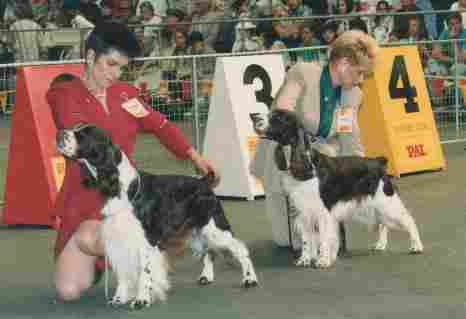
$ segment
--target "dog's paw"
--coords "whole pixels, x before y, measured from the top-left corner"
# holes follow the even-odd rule
[[[242,283],[242,287],[245,288],[250,288],[257,287],[259,285],[257,279],[249,278],[245,278]]]
[[[377,252],[382,252],[386,250],[387,244],[382,242],[383,243],[379,242],[378,242],[376,243],[371,247],[370,248],[372,251]]]
[[[310,256],[301,255],[295,263],[296,266],[303,267],[310,267],[312,263],[312,258],[311,260]]]
[[[329,259],[330,258],[319,258],[317,259],[313,259],[311,263],[312,268],[319,269],[327,269],[331,267],[332,265],[332,264]]]
[[[409,254],[414,255],[423,254],[423,248],[413,247],[411,247],[409,251]]]
[[[136,310],[137,310],[151,306],[151,302],[150,298],[137,298],[130,303],[130,308]]]
[[[119,307],[124,305],[128,302],[119,296],[115,296],[108,302],[108,306],[109,305],[113,307]]]
[[[211,279],[207,278],[207,276],[200,276],[198,280],[199,285],[202,285],[203,286],[211,284],[214,281]]]

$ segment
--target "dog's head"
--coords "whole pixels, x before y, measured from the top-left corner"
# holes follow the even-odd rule
[[[261,138],[269,139],[275,141],[282,146],[286,146],[294,144],[297,142],[298,130],[300,129],[301,125],[299,120],[294,112],[282,110],[275,110],[268,113],[252,113],[250,115],[255,131],[259,134]]]
[[[120,192],[121,188],[119,181],[119,173],[117,167],[121,161],[122,157],[121,152],[117,146],[112,141],[110,135],[102,129],[90,124],[79,124],[69,129],[58,130],[56,138],[58,150],[64,156],[69,159],[78,161],[81,165],[82,182],[84,186],[95,189],[105,196],[110,197],[118,196]]]
[[[289,170],[293,177],[299,180],[307,180],[314,176],[312,159],[314,151],[312,150],[311,145],[313,142],[314,136],[305,130],[295,112],[280,110],[275,110],[267,114],[254,113],[250,115],[254,128],[261,138],[272,140],[278,143],[275,152],[275,162],[280,170]],[[291,155],[288,161],[284,151],[285,146],[291,146]]]

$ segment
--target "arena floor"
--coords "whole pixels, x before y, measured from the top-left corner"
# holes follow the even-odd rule
[[[398,183],[406,203],[416,218],[425,247],[425,254],[413,256],[407,254],[408,242],[405,234],[391,233],[388,252],[374,255],[367,249],[375,234],[370,234],[365,227],[354,225],[349,226],[351,256],[340,259],[335,267],[327,271],[297,268],[292,265],[292,256],[287,250],[274,247],[270,241],[271,235],[264,212],[264,201],[224,200],[225,208],[238,237],[244,239],[251,250],[261,285],[258,289],[245,290],[240,287],[240,270],[218,260],[215,283],[206,287],[199,287],[196,282],[201,265],[187,253],[176,262],[176,272],[173,276],[173,288],[166,304],[156,304],[152,308],[136,312],[125,309],[116,309],[106,306],[103,282],[77,302],[64,305],[52,305],[54,294],[52,283],[53,266],[52,255],[54,231],[47,229],[19,228],[0,226],[0,318],[109,318],[169,318],[276,319],[343,319],[353,318],[357,319],[408,318],[413,319],[464,318],[466,314],[466,251],[465,247],[466,231],[465,203],[466,199],[466,153],[464,144],[444,145],[448,166],[446,171],[422,173],[402,177]],[[174,161],[149,138],[142,136],[138,143],[136,156],[139,166],[155,172],[190,172],[187,166]],[[5,180],[10,121],[0,118],[0,190],[2,199]]]

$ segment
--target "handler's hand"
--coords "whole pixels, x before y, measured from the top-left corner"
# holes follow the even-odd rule
[[[212,185],[213,188],[217,186],[219,184],[220,180],[220,175],[217,169],[213,166],[211,162],[204,158],[193,148],[188,152],[189,156],[193,163],[196,169],[203,175],[212,174],[214,178]]]

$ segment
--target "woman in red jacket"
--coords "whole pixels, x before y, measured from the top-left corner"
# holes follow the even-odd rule
[[[82,122],[93,123],[109,132],[113,140],[131,159],[138,132],[152,132],[166,148],[179,158],[191,160],[196,168],[204,174],[211,172],[215,175],[218,183],[219,176],[215,168],[194,149],[180,131],[160,113],[152,110],[139,99],[137,90],[127,83],[118,80],[121,74],[121,69],[128,64],[130,58],[139,55],[140,49],[134,34],[121,24],[107,22],[97,25],[87,40],[85,52],[86,68],[81,77],[53,84],[47,94],[57,128],[68,128]],[[100,212],[103,202],[97,193],[82,186],[79,165],[75,162],[68,160],[64,182],[57,199],[53,213],[59,219],[58,235],[55,247],[56,266],[55,285],[59,301],[77,300],[84,291],[92,286],[102,269],[100,259],[105,253],[99,236]]]

